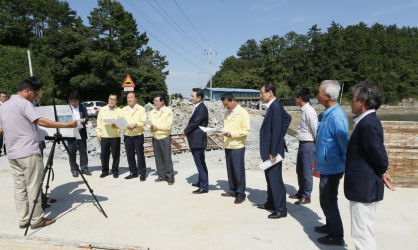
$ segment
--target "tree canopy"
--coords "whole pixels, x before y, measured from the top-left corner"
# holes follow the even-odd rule
[[[368,27],[364,22],[344,28],[333,21],[327,31],[323,32],[315,25],[310,28],[306,34],[288,33],[283,36],[274,35],[258,42],[253,39],[249,39],[238,49],[237,56],[228,57],[223,61],[219,71],[213,77],[213,87],[225,87],[258,89],[263,82],[271,82],[276,84],[278,98],[292,98],[297,88],[308,87],[312,90],[316,90],[320,82],[327,79],[335,79],[344,84],[344,95],[351,96],[351,86],[363,81],[372,81],[381,86],[384,92],[385,103],[394,103],[404,98],[414,97],[418,95],[418,39],[418,29],[414,27],[405,27],[399,28],[395,25],[385,26],[378,24]]]
[[[32,51],[33,67],[34,75],[40,77],[45,84],[43,97],[41,103],[50,104],[53,91],[62,102],[67,100],[70,93],[75,90],[79,91],[82,100],[107,100],[108,94],[112,92],[120,93],[124,97],[121,86],[126,75],[129,74],[135,83],[135,89],[139,94],[139,101],[143,103],[152,101],[154,94],[161,92],[167,94],[165,82],[168,71],[163,71],[168,64],[163,55],[147,46],[148,40],[146,33],[140,33],[132,14],[126,11],[120,3],[114,0],[98,0],[98,7],[93,9],[88,17],[89,25],[85,26],[74,10],[71,9],[68,3],[57,0],[10,0],[0,2],[0,53],[1,57],[0,62],[0,88],[12,92],[14,86],[29,75],[26,52],[27,48]]]

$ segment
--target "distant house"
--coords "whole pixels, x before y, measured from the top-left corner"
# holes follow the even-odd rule
[[[225,93],[229,93],[233,94],[236,100],[260,101],[260,90],[250,89],[226,88],[212,88],[212,91],[213,101],[219,101],[221,100],[221,96]],[[205,100],[210,100],[210,88],[204,88],[203,91],[205,96]]]

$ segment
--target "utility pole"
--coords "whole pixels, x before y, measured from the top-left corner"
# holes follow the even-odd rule
[[[206,50],[205,54],[207,55],[208,54],[210,55],[210,101],[213,101],[212,88],[212,55],[211,44],[210,47],[210,51],[208,52]],[[215,54],[217,53],[215,52],[214,52]]]

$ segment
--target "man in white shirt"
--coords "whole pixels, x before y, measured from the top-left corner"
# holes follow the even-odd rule
[[[309,102],[311,93],[308,88],[302,88],[297,90],[295,98],[297,105],[301,107],[301,114],[296,137],[299,141],[299,145],[296,164],[296,171],[298,178],[298,183],[299,189],[295,195],[290,195],[289,198],[294,199],[298,199],[295,204],[303,205],[311,203],[311,194],[313,187],[313,166],[315,155],[315,144],[317,125],[317,115],[315,110],[311,107]]]
[[[88,117],[86,109],[82,104],[79,104],[79,95],[77,91],[73,91],[70,95],[69,100],[69,104],[72,110],[75,119],[85,119],[84,121],[78,122],[77,127],[78,127],[81,139],[73,140],[68,140],[68,147],[70,156],[75,162],[76,158],[76,153],[78,149],[80,158],[80,168],[81,172],[85,175],[93,175],[89,172],[88,167],[87,142],[87,131],[85,126],[88,121]],[[78,177],[78,173],[75,165],[70,159],[69,161],[73,177]]]

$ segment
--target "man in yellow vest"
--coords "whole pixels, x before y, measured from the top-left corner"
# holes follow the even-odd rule
[[[245,154],[245,143],[247,135],[250,133],[250,118],[248,112],[237,103],[234,97],[231,93],[224,93],[221,97],[224,106],[227,110],[224,115],[223,126],[222,131],[227,132],[224,135],[224,142],[223,146],[225,150],[229,186],[229,190],[225,193],[220,194],[224,197],[235,197],[234,204],[240,204],[245,201],[246,197],[245,190],[246,190],[245,167],[245,162],[244,158]]]
[[[152,123],[150,130],[153,136],[153,146],[156,166],[158,177],[155,182],[167,181],[168,185],[174,185],[173,165],[171,155],[171,134],[172,122],[173,118],[171,109],[165,106],[165,94],[156,94],[153,101],[155,109],[151,110],[149,114],[149,119]]]
[[[114,124],[110,124],[103,121],[105,119],[118,119],[121,115],[121,109],[116,106],[118,102],[118,95],[115,93],[110,93],[108,100],[108,105],[101,108],[97,117],[97,126],[95,129],[97,134],[97,138],[101,145],[101,153],[102,173],[99,178],[103,178],[107,176],[109,171],[109,164],[110,154],[112,154],[112,172],[114,179],[119,177],[118,171],[120,159],[120,144],[121,146],[120,129]]]
[[[127,99],[128,105],[122,109],[122,117],[128,122],[128,126],[124,131],[124,141],[130,174],[124,178],[129,179],[135,178],[139,176],[141,181],[146,181],[146,165],[144,153],[144,141],[143,128],[145,124],[141,122],[146,120],[146,113],[145,108],[137,104],[138,94],[133,91],[127,93]],[[137,164],[135,161],[135,153],[137,157]]]

